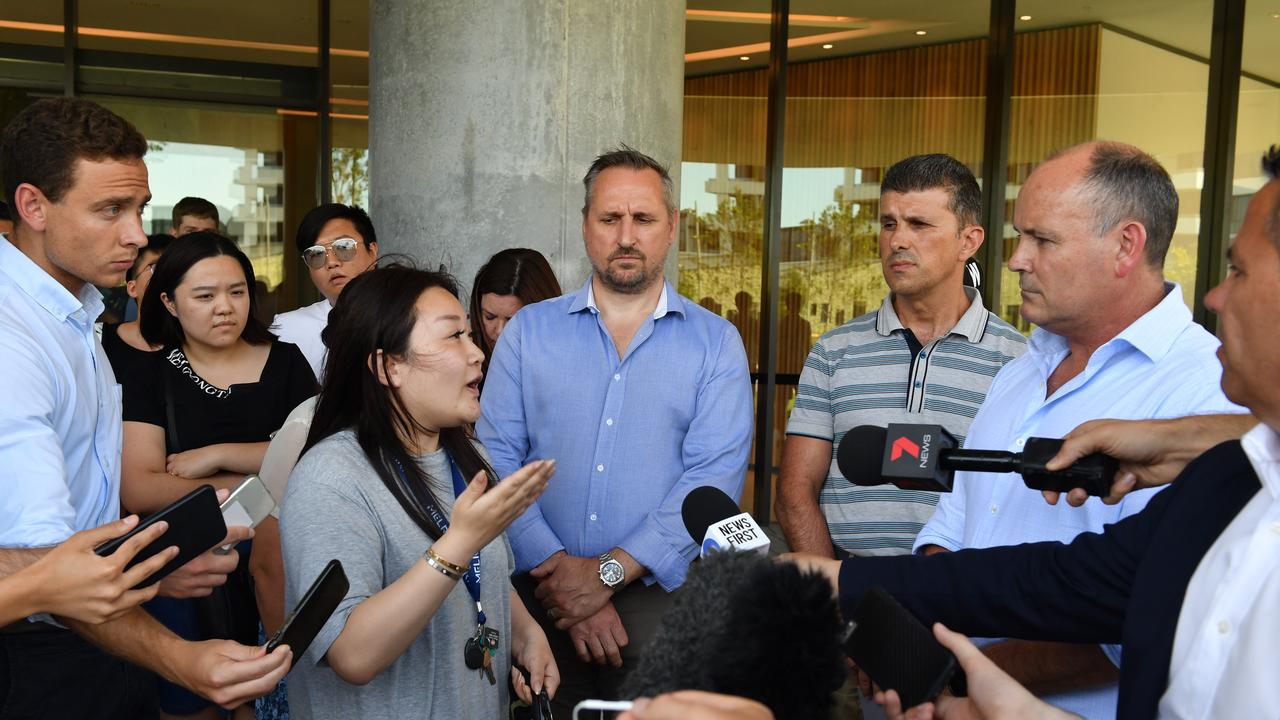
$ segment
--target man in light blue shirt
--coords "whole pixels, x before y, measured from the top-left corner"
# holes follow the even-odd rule
[[[0,402],[0,466],[6,471],[0,487],[0,578],[33,564],[75,532],[118,519],[122,422],[119,387],[92,328],[103,302],[94,285],[117,286],[147,240],[139,219],[150,195],[145,163],[146,141],[131,124],[102,107],[83,99],[57,98],[34,102],[9,122],[0,141],[0,167],[16,227],[0,241]],[[130,718],[155,712],[138,692],[154,682],[129,664],[136,662],[229,708],[270,690],[287,671],[291,655],[286,651],[271,654],[226,640],[197,643],[182,640],[137,607],[98,625],[63,619],[73,632],[38,617],[0,628],[0,675],[13,680],[0,687],[0,708],[14,716]],[[160,593],[175,596],[205,594],[222,582],[237,560],[234,551],[223,559],[208,553],[189,564],[161,583]],[[252,533],[238,527],[228,539],[239,541]],[[125,659],[128,664],[106,654],[99,647]]]
[[[511,320],[499,339],[485,384],[478,432],[500,477],[536,458],[555,458],[558,470],[548,490],[508,531],[518,573],[529,573],[522,593],[534,616],[543,622],[563,677],[555,701],[565,717],[582,697],[615,697],[619,684],[660,620],[669,592],[679,587],[698,548],[682,525],[681,504],[690,490],[703,485],[716,486],[737,500],[741,495],[752,433],[752,394],[742,341],[731,324],[676,293],[663,279],[663,263],[675,237],[677,213],[666,168],[647,156],[626,148],[597,157],[584,179],[583,234],[593,273],[576,293],[525,307]]]
[[[1061,437],[1086,420],[1104,417],[1134,419],[1239,411],[1220,391],[1221,366],[1215,357],[1218,341],[1193,321],[1178,286],[1163,280],[1162,267],[1177,218],[1177,194],[1165,169],[1136,147],[1095,141],[1063,151],[1036,168],[1020,192],[1014,218],[1021,240],[1008,266],[1020,275],[1023,317],[1037,324],[1027,354],[1006,365],[996,376],[964,442],[969,448],[1020,451],[1028,437]],[[1101,532],[1103,526],[1140,511],[1155,490],[1133,493],[1112,507],[1093,497],[1081,508],[1047,505],[1039,492],[1025,487],[1019,476],[962,472],[916,539],[914,551],[927,553],[1051,540],[1067,542],[1083,531]],[[1089,718],[1114,718],[1119,648],[1003,640],[986,646],[986,653],[1017,679],[1055,705]]]

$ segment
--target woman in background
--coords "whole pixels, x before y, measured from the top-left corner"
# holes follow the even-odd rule
[[[139,365],[145,368],[150,366],[149,354],[161,348],[147,343],[141,335],[139,319],[117,323],[105,323],[102,327],[101,343],[119,383],[124,385]],[[137,303],[139,310],[156,264],[167,247],[176,238],[167,234],[148,235],[148,244],[140,249],[134,263],[126,274],[126,294]]]
[[[484,354],[482,371],[486,372],[499,336],[507,323],[523,306],[561,295],[562,290],[546,258],[536,250],[525,248],[512,248],[498,252],[478,271],[472,287],[470,307],[470,323],[473,340]]]

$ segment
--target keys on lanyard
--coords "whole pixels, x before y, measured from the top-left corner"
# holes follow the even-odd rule
[[[481,671],[487,678],[491,686],[496,684],[496,679],[492,665],[499,643],[499,632],[484,625],[478,625],[476,634],[468,639],[464,644],[464,662],[467,668]]]

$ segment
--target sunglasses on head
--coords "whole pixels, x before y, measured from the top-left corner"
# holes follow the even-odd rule
[[[325,266],[328,253],[331,251],[336,259],[340,262],[349,262],[355,257],[359,241],[349,237],[342,237],[335,240],[328,246],[317,244],[302,250],[302,259],[309,268],[315,270]]]

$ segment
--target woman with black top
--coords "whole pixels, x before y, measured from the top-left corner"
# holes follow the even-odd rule
[[[101,343],[118,381],[123,385],[139,363],[148,366],[150,353],[160,348],[149,344],[142,338],[139,319],[117,323],[107,323],[102,326]],[[140,249],[133,265],[126,273],[126,294],[140,306],[155,266],[163,252],[175,238],[167,234],[148,235],[148,244]]]
[[[282,423],[292,408],[316,392],[316,379],[301,352],[292,344],[277,341],[257,316],[253,269],[247,257],[229,239],[210,232],[192,233],[173,243],[157,263],[140,309],[141,334],[147,343],[163,347],[151,356],[150,372],[129,376],[124,387],[124,430],[121,502],[131,512],[152,513],[202,484],[234,489],[247,475],[258,472],[270,436]],[[248,547],[240,547],[241,567],[228,579],[226,603],[198,618],[193,601],[162,602],[149,610],[178,633],[196,640],[229,631],[235,640],[252,645],[258,641],[257,614],[247,574]],[[216,715],[216,708],[188,692],[161,684],[161,709],[167,716]],[[257,542],[278,541],[259,536]]]

